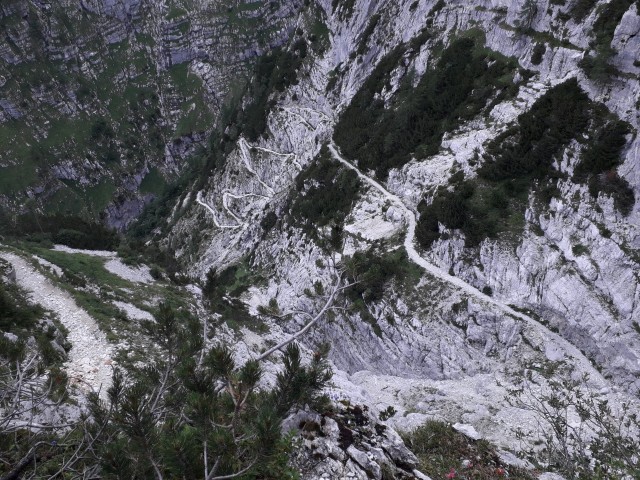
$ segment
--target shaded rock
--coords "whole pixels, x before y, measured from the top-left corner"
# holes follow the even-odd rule
[[[386,425],[379,423],[366,406],[356,405],[355,406],[338,404],[335,411],[324,414],[308,411],[296,411],[282,423],[282,432],[293,432],[302,439],[301,447],[293,453],[291,462],[302,471],[302,478],[310,480],[324,478],[383,479],[383,472],[399,479],[423,479],[427,477],[414,470],[417,464],[417,458],[408,449],[398,434]]]

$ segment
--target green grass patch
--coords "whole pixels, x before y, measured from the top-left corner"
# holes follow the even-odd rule
[[[183,112],[181,117],[177,124],[173,138],[177,138],[194,133],[204,132],[213,127],[214,121],[214,117],[208,109],[204,108],[199,108],[197,104],[203,104],[199,101],[195,103],[186,105],[183,109]]]
[[[164,190],[166,186],[166,182],[159,169],[153,166],[145,176],[142,181],[139,188],[142,193],[150,193],[156,195],[160,195]]]
[[[205,88],[200,78],[188,70],[188,64],[179,64],[171,67],[169,71],[169,78],[171,83],[185,100],[181,110],[181,116],[177,123],[176,128],[173,134],[173,138],[177,138],[195,132],[202,132],[212,128],[215,121],[209,108],[207,107],[208,103],[205,94]]]
[[[45,138],[38,139],[34,137],[33,128],[29,126],[22,120],[14,120],[0,125],[0,141],[3,146],[0,156],[0,160],[6,163],[16,163],[0,168],[0,194],[13,195],[24,190],[38,181],[37,168],[43,168],[56,162],[58,158],[78,156],[89,137],[89,122],[82,116],[75,118],[52,118],[48,120],[44,115],[37,120],[40,122],[49,121],[48,131]]]
[[[90,139],[90,128],[91,122],[83,115],[76,118],[62,118],[52,121],[49,128],[46,140],[43,141],[45,147],[53,147],[53,148],[75,142],[80,144],[84,144]]]
[[[64,187],[57,190],[43,205],[45,213],[50,214],[58,214],[85,217],[89,219],[98,217],[99,213],[106,208],[111,201],[116,190],[116,186],[112,180],[107,178],[96,185],[83,188],[73,181],[64,181]]]
[[[62,268],[65,273],[68,272],[77,277],[81,277],[93,284],[113,288],[134,288],[136,285],[108,271],[105,267],[105,258],[101,257],[78,253],[70,253],[52,250],[35,246],[29,246],[28,251]]]
[[[59,213],[65,215],[72,215],[79,216],[84,213],[85,203],[81,193],[77,192],[75,188],[60,188],[45,202],[44,207],[45,213],[50,214]]]
[[[18,164],[5,167],[0,167],[0,194],[10,196],[22,192],[35,182],[37,179],[36,167],[28,162],[21,162]]]
[[[110,202],[116,190],[116,188],[112,180],[107,179],[94,186],[86,188],[85,197],[89,203],[90,207],[95,215],[97,216],[99,212],[105,209]]]

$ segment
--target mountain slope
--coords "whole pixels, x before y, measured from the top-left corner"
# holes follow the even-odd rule
[[[165,185],[188,168],[186,158],[204,142],[226,98],[242,93],[242,83],[256,55],[279,44],[287,34],[290,16],[297,6],[272,2],[255,2],[228,6],[221,1],[207,4],[182,0],[164,2],[136,1],[41,2],[4,2],[0,10],[0,28],[3,34],[0,48],[3,64],[0,68],[0,134],[4,147],[0,159],[0,205],[11,211],[43,211],[103,220],[109,226],[122,229],[140,214],[145,204],[161,193]]]
[[[349,310],[319,326],[308,342],[331,339],[333,360],[349,380],[341,394],[358,396],[354,383],[363,386],[371,401],[425,414],[442,409],[451,420],[472,423],[484,433],[504,441],[503,424],[528,423],[504,403],[504,384],[517,384],[526,370],[560,362],[588,375],[594,392],[607,388],[635,394],[638,387],[638,208],[631,199],[638,190],[637,94],[639,70],[629,53],[638,47],[634,32],[639,18],[636,4],[625,5],[613,28],[598,26],[609,12],[604,5],[595,6],[579,21],[576,5],[535,4],[535,14],[527,15],[526,4],[406,2],[321,3],[331,35],[328,49],[303,61],[297,72],[298,83],[273,93],[265,134],[249,140],[242,133],[221,167],[213,170],[210,180],[182,196],[171,217],[165,242],[197,277],[240,261],[269,281],[267,286],[253,286],[241,298],[255,316],[257,306],[275,302],[282,311],[313,308],[315,282],[328,289],[335,274],[332,261],[353,257],[354,252],[370,252],[354,277],[368,282],[389,251],[402,247],[408,208],[418,217],[436,200],[471,186],[476,192],[471,205],[494,210],[480,211],[480,226],[495,218],[493,228],[475,235],[443,213],[435,225],[437,236],[419,255],[448,275],[417,274],[417,281],[406,283],[406,272],[366,287],[382,289],[382,295],[359,291],[343,299]],[[333,139],[349,139],[383,156],[404,151],[387,171],[375,168],[375,154],[349,158],[365,175],[380,182],[389,195],[362,180],[355,195],[340,186],[325,195],[349,195],[345,215],[325,209],[323,189],[345,178],[338,169],[335,179],[295,177],[323,158],[319,150]],[[468,97],[448,96],[447,82],[456,81],[456,65],[442,61],[458,39],[470,39],[483,83],[470,84]],[[385,124],[382,133],[407,131],[402,121],[420,121],[411,111],[422,90],[439,92],[443,105],[431,103],[430,137],[417,132],[414,140],[358,136]],[[486,179],[487,164],[503,161],[510,139],[539,154],[543,173],[508,173],[498,180]],[[619,120],[629,124],[601,169],[592,168],[580,178],[575,169],[599,145],[599,133]],[[611,75],[605,80],[586,75],[583,57],[595,54],[588,44],[606,41],[597,29],[612,33]],[[553,97],[564,89],[574,91],[585,118],[558,137],[557,129],[567,114]],[[525,123],[535,114],[549,117],[549,130],[531,133]],[[271,329],[293,331],[297,322],[266,322]],[[290,40],[289,50],[310,28],[301,15],[298,35]],[[495,62],[504,62],[503,78],[491,74]],[[396,421],[408,426],[422,416],[411,414]]]
[[[370,405],[375,414],[398,410],[388,423],[409,430],[436,416],[511,449],[534,452],[540,435],[539,415],[513,402],[512,391],[525,388],[539,397],[580,379],[587,394],[620,407],[626,402],[636,406],[640,389],[640,175],[640,58],[640,5],[632,0],[415,1],[337,0],[263,2],[97,1],[72,4],[12,3],[1,7],[5,37],[0,52],[5,60],[0,134],[7,145],[0,160],[0,201],[9,212],[57,212],[94,218],[121,229],[140,219],[132,234],[176,257],[189,277],[200,283],[211,322],[235,337],[242,357],[258,355],[305,326],[308,316],[319,311],[340,276],[351,286],[335,298],[336,311],[328,314],[301,340],[307,355],[328,341],[335,370],[332,400]],[[42,78],[35,74],[41,64],[49,69]],[[34,138],[28,144],[16,140],[27,134]]]

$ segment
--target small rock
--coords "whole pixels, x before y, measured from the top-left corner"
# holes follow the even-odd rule
[[[361,451],[357,449],[352,445],[348,447],[347,452],[350,457],[368,473],[372,475],[376,480],[382,479],[381,468],[377,463],[370,459],[366,453]]]
[[[497,451],[498,456],[503,463],[507,465],[514,466],[519,468],[528,469],[532,469],[535,467],[531,463],[525,460],[518,457],[512,453],[508,451],[502,450]]]
[[[466,424],[457,423],[453,425],[454,429],[472,439],[477,440],[481,438],[480,434],[476,431],[474,427]]]
[[[547,472],[542,474],[537,478],[540,480],[567,480],[562,476],[558,474],[549,472]]]
[[[417,465],[418,461],[416,456],[407,448],[399,435],[393,429],[386,429],[382,438],[380,446],[394,461],[398,465],[411,470]]]
[[[340,435],[340,430],[338,425],[336,421],[330,418],[326,417],[323,419],[324,423],[322,427],[322,432],[328,437],[334,441],[337,441]]]
[[[412,472],[413,475],[419,480],[433,480],[415,468]]]

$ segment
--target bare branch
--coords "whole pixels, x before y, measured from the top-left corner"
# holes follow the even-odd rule
[[[246,467],[238,472],[232,474],[220,476],[215,476],[209,475],[206,480],[226,480],[236,478],[244,474],[250,470],[257,462],[257,458],[256,458]]]
[[[323,316],[331,307],[335,299],[336,295],[347,287],[340,287],[342,280],[342,276],[340,275],[330,295],[322,308],[315,317],[314,317],[300,330],[282,342],[271,348],[258,357],[256,361],[262,361],[276,351],[281,349],[291,343],[304,334],[320,320]]]

